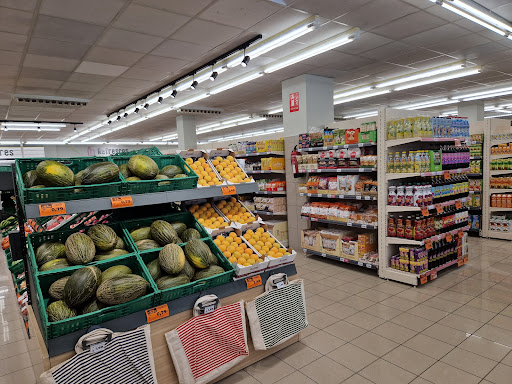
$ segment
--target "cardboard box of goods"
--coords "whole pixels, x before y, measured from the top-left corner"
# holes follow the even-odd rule
[[[285,168],[285,159],[283,158],[270,158],[270,170],[284,170]]]
[[[334,256],[341,257],[342,253],[342,246],[340,237],[340,233],[335,233],[325,230],[321,230],[319,234],[321,238],[321,252]]]
[[[356,241],[350,241],[346,242],[342,240],[341,239],[342,247],[342,252],[341,257],[356,261],[360,260],[359,259],[358,250],[358,242]]]

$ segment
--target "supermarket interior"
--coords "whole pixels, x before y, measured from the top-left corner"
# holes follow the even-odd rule
[[[497,0],[0,0],[0,321],[0,384],[512,384],[512,66],[512,1]]]

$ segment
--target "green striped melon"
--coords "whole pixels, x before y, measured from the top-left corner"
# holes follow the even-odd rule
[[[201,235],[199,231],[193,228],[188,228],[180,235],[182,239],[183,242],[188,242],[189,240],[196,239],[200,239],[201,237]]]
[[[158,257],[160,265],[163,271],[171,275],[180,273],[184,267],[185,261],[185,255],[182,249],[179,245],[175,244],[169,244],[164,246],[160,252]]]
[[[117,242],[118,237],[115,231],[110,227],[106,225],[102,224],[98,224],[89,228],[87,234],[93,242],[97,250],[101,252],[105,252],[113,250]]]
[[[187,227],[185,223],[179,221],[175,221],[170,223],[177,233],[179,237],[187,228]]]
[[[126,274],[132,274],[132,270],[128,266],[122,265],[116,265],[109,268],[102,272],[101,281],[102,282],[115,277]]]
[[[29,188],[39,184],[41,184],[41,182],[37,179],[37,175],[35,170],[30,170],[23,175],[23,181],[26,188]]]
[[[163,272],[160,266],[159,259],[157,258],[146,264],[146,266],[150,274],[154,281],[155,281],[162,276],[163,276]]]
[[[137,245],[138,250],[148,250],[158,248],[162,247],[158,244],[158,243],[153,240],[147,239],[143,240],[141,240],[135,243],[136,247]]]
[[[55,322],[71,318],[77,316],[76,311],[68,306],[65,302],[60,300],[53,302],[46,308],[49,322]]]
[[[187,258],[194,267],[203,269],[208,267],[210,264],[210,254],[211,252],[209,248],[205,243],[200,240],[196,239],[192,239],[186,243],[184,248],[185,254]]]
[[[120,165],[119,166],[119,171],[125,179],[131,177],[132,175],[131,171],[129,169],[128,164],[122,164]]]
[[[177,276],[163,276],[156,280],[157,289],[164,290],[182,285],[186,284],[190,282],[190,280],[187,275],[181,274]]]
[[[151,238],[155,241],[162,246],[173,243],[178,243],[179,239],[178,235],[175,230],[171,224],[163,220],[155,220],[151,225]]]
[[[145,295],[150,284],[142,277],[134,274],[128,274],[112,278],[101,283],[97,290],[96,295],[97,299],[101,302],[108,305],[113,305],[122,304],[136,299]]]
[[[87,264],[93,260],[95,255],[95,249],[94,244],[91,238],[85,234],[77,232],[70,235],[67,239],[65,243],[66,253],[67,258],[72,264],[79,265]]]
[[[151,233],[150,235],[151,228],[149,227],[142,227],[137,229],[130,232],[130,235],[135,243],[141,240],[147,239],[151,239]]]
[[[106,305],[102,303],[98,300],[95,298],[93,299],[92,299],[86,303],[80,308],[79,312],[81,315],[98,311],[106,307]]]
[[[122,238],[118,236],[117,239],[116,243],[114,248],[117,249],[126,249],[126,247],[125,243]]]
[[[134,155],[129,159],[128,164],[131,173],[136,176],[143,180],[149,180],[154,179],[157,174],[159,173],[159,169],[157,164],[154,160],[147,156],[143,155]]]
[[[167,176],[170,178],[175,178],[173,177],[177,175],[183,173],[183,171],[179,166],[173,165],[169,165],[164,167],[160,170],[160,174],[162,174]]]
[[[70,168],[63,164],[57,161],[51,160],[44,160],[37,165],[36,170],[37,179],[43,184],[48,187],[65,187],[74,185],[74,173]]]
[[[86,266],[75,271],[70,277],[66,283],[64,289],[64,300],[69,307],[75,308],[80,306],[92,298],[95,294],[101,280],[102,273],[100,269],[95,266]]]
[[[94,259],[97,261],[100,261],[110,259],[124,255],[128,254],[129,252],[123,249],[114,249],[110,251],[97,254]]]
[[[47,262],[39,267],[39,271],[42,272],[59,269],[65,268],[70,266],[70,265],[67,259],[63,258],[59,258]]]
[[[129,182],[139,181],[143,180],[142,179],[136,176],[132,176],[125,179],[125,180]]]
[[[52,299],[57,301],[59,300],[63,300],[64,298],[64,287],[70,276],[66,276],[55,281],[51,284],[48,291],[49,295]]]
[[[200,270],[196,272],[193,278],[193,281],[199,280],[205,278],[211,277],[220,274],[224,273],[225,271],[222,267],[215,265],[213,265],[205,269]]]
[[[185,260],[184,266],[181,272],[181,273],[185,275],[191,280],[193,277],[195,273],[195,269],[191,265],[187,259],[186,257]]]
[[[66,258],[66,250],[65,246],[62,242],[58,241],[49,241],[42,244],[37,248],[36,253],[36,263],[39,267],[49,261],[59,258]]]
[[[86,168],[83,172],[81,179],[81,184],[84,185],[100,184],[113,182],[119,180],[119,169],[117,165],[109,161],[96,163]]]

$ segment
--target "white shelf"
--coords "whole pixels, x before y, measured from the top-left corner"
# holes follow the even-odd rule
[[[386,208],[387,212],[391,213],[400,212],[417,212],[421,211],[422,207],[410,206],[393,206],[387,205]]]
[[[490,173],[491,176],[503,174],[507,174],[512,173],[512,169],[508,170],[491,170]]]
[[[386,141],[386,148],[417,142],[447,142],[464,141],[468,139],[464,137],[445,138],[429,137],[412,137],[414,138],[409,138],[390,140]]]
[[[423,245],[422,241],[415,240],[402,238],[394,237],[386,237],[386,244],[389,245],[414,245],[419,246]]]
[[[296,150],[299,152],[313,152],[329,150],[345,149],[357,147],[362,147],[375,146],[378,144],[373,142],[369,142],[367,143],[342,144],[331,146],[316,147],[308,148],[300,148]]]
[[[378,168],[333,168],[331,169],[320,169],[302,170],[298,170],[298,173],[305,173],[303,174],[312,173],[355,173],[376,172]]]
[[[446,170],[430,172],[416,173],[386,173],[386,180],[392,180],[413,177],[420,177],[439,176],[443,175],[447,172],[450,174],[466,173],[470,171],[470,168],[457,168],[459,169]]]
[[[315,197],[327,198],[332,199],[345,199],[366,200],[377,200],[377,196],[359,195],[346,195],[326,194],[322,194],[304,193],[300,193],[300,196]]]
[[[489,230],[488,232],[488,236],[497,239],[512,240],[512,232],[502,232]]]
[[[454,205],[458,202],[466,202],[472,200],[469,196],[461,198],[447,201],[441,203],[437,203],[426,206],[429,211],[437,208],[438,207],[444,207]],[[417,212],[421,211],[424,207],[408,206],[393,206],[387,205],[386,208],[387,212]]]
[[[246,171],[247,174],[285,174],[285,170],[254,170],[252,171]]]
[[[512,193],[512,189],[491,189],[490,187],[489,192],[491,195],[494,194],[511,193]]]
[[[501,140],[491,140],[490,145],[491,143],[491,146],[502,144],[512,143],[512,139],[505,139]]]
[[[512,154],[501,154],[499,155],[490,155],[492,161],[492,159],[500,159],[511,158],[512,156]]]
[[[240,154],[236,154],[235,157],[238,158],[254,157],[259,156],[268,156],[272,155],[279,156],[284,156],[286,152],[282,151],[270,151],[268,152],[252,153]]]
[[[258,191],[253,193],[260,195],[271,195],[286,196],[286,191]]]
[[[512,212],[512,208],[494,207],[489,207],[489,211],[492,212],[500,211],[507,212]]]

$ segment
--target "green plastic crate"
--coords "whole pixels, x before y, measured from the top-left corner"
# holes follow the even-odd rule
[[[190,212],[186,211],[187,212],[180,212],[162,216],[146,218],[121,222],[125,232],[125,236],[130,242],[131,248],[135,250],[140,254],[156,251],[160,251],[162,247],[150,250],[138,250],[130,234],[134,230],[141,227],[147,227],[151,225],[151,223],[157,220],[163,220],[169,222],[180,221],[186,224],[188,228],[193,228],[199,231],[202,239],[211,239],[208,233],[205,229],[195,218]]]
[[[55,202],[84,199],[118,196],[123,194],[123,183],[120,175],[118,181],[109,183],[63,187],[52,187],[37,189],[25,188],[23,181],[23,175],[30,170],[35,170],[40,162],[44,160],[53,160],[58,161],[68,166],[75,174],[91,165],[101,162],[110,161],[108,157],[90,157],[86,158],[71,158],[67,159],[53,158],[23,159],[16,159],[16,177],[19,188],[20,196],[23,204],[36,204],[48,202]]]
[[[18,260],[20,261],[13,261],[11,265],[8,268],[11,272],[12,273],[16,275],[23,272],[25,269],[24,263],[23,260]]]
[[[175,165],[180,167],[188,177],[165,180],[144,180],[127,182],[121,174],[120,176],[126,184],[127,194],[139,194],[170,191],[189,189],[193,189],[197,187],[198,177],[196,173],[190,168],[180,156],[174,155],[166,155],[162,156],[150,156],[157,164],[160,169],[169,165]],[[127,164],[131,156],[110,157],[110,159],[117,165]]]
[[[38,270],[35,254],[38,247],[45,242],[50,241],[60,241],[64,243],[70,235],[80,231],[74,230],[65,230],[61,231],[55,231],[30,234],[27,238],[28,257],[30,262],[30,267],[33,274],[36,275],[42,274],[42,275],[51,273],[55,271],[68,270],[74,270],[83,266],[81,265],[74,265],[62,269],[40,272]],[[127,256],[132,256],[136,255],[136,249],[130,241],[129,236],[127,237],[120,223],[109,223],[108,226],[114,229],[118,236],[122,238],[125,243],[126,249],[130,254],[120,256],[116,258],[99,261],[92,261],[86,265],[97,265],[102,264],[110,260],[115,260]]]
[[[150,147],[137,150],[135,150],[127,152],[123,152],[112,155],[113,156],[132,156],[138,154],[149,156],[159,156],[163,155],[159,149],[155,146],[154,147]]]
[[[190,283],[164,290],[157,290],[157,294],[159,302],[158,304],[164,304],[170,301],[219,286],[231,282],[235,272],[233,267],[211,239],[202,240],[207,244],[219,261],[219,265],[227,272],[211,277],[191,282]],[[153,251],[141,254],[139,256],[146,265],[158,257],[160,251]],[[180,247],[185,248],[183,243]]]
[[[11,166],[0,166],[0,172],[6,172],[10,173],[12,171]]]
[[[58,279],[66,276],[70,276],[75,270],[62,270],[51,273],[37,276],[35,280],[35,285],[37,300],[37,305],[41,320],[42,329],[45,340],[52,339],[75,331],[80,330],[136,312],[150,308],[158,304],[155,301],[155,296],[156,288],[144,264],[143,265],[138,256],[127,256],[109,260],[101,265],[97,265],[102,271],[114,265],[125,265],[131,268],[133,273],[141,276],[150,283],[147,294],[144,296],[126,303],[112,306],[102,309],[98,311],[55,322],[50,322],[46,312],[46,308],[50,301],[48,290],[51,284]]]

